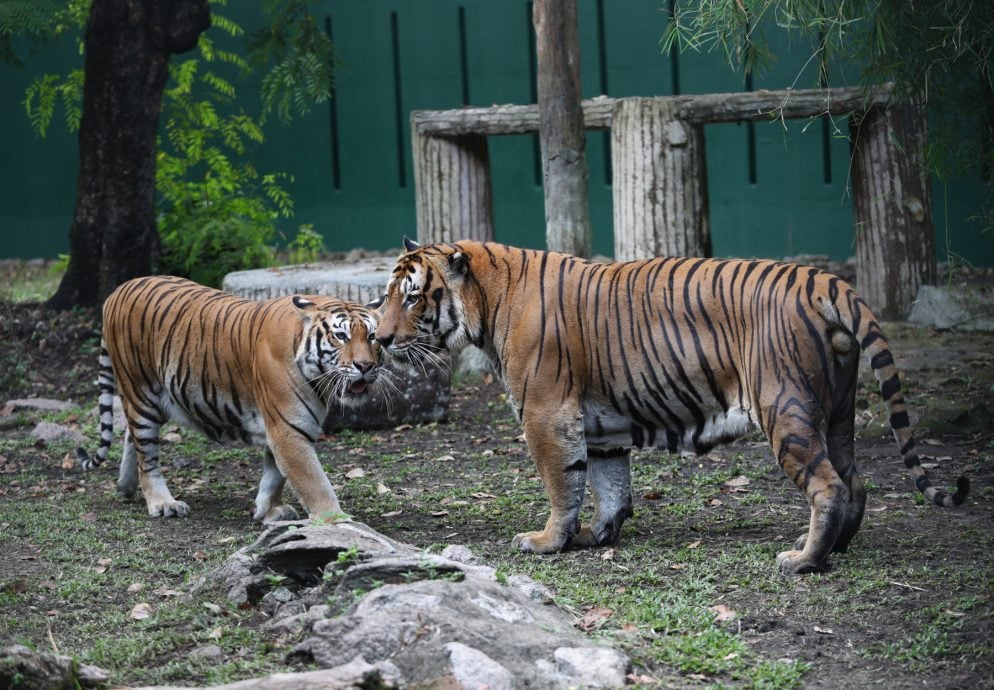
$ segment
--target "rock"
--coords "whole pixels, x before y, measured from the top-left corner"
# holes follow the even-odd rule
[[[624,687],[630,663],[627,657],[617,650],[603,647],[580,647],[578,648],[562,648],[555,650],[556,670],[570,681],[569,685],[577,685],[594,688]]]
[[[271,617],[264,627],[270,631],[302,637],[288,658],[326,668],[339,668],[360,655],[372,665],[389,662],[395,665],[397,682],[413,687],[559,688],[568,686],[613,687],[623,684],[629,660],[622,652],[598,645],[574,627],[575,617],[553,605],[548,590],[526,577],[498,578],[494,569],[482,563],[466,547],[450,546],[441,557],[386,538],[361,523],[343,522],[319,526],[301,522],[272,525],[251,545],[236,552],[219,569],[203,578],[198,589],[220,587],[237,605],[260,605]]]
[[[474,346],[470,345],[462,349],[458,354],[454,356],[454,373],[458,376],[478,376],[487,373],[493,373],[493,368],[490,359],[482,350]]]
[[[920,288],[908,319],[911,323],[943,330],[951,329],[994,332],[994,299],[989,292],[972,286],[942,287],[924,285]]]
[[[208,644],[195,648],[186,655],[190,658],[195,658],[218,659],[224,656],[223,650],[219,646],[212,644]]]
[[[371,664],[367,663],[361,656],[356,656],[353,660],[336,668],[297,673],[285,673],[218,686],[210,686],[210,690],[360,690],[360,688],[379,688],[385,689],[402,687],[399,670],[388,661]],[[192,688],[170,688],[162,686],[136,688],[132,690],[199,690]]]
[[[39,422],[30,433],[32,437],[46,442],[59,441],[69,441],[76,444],[81,444],[85,442],[85,438],[79,431],[66,426],[49,422]]]
[[[16,399],[7,401],[3,408],[9,408],[13,411],[25,409],[32,409],[47,412],[64,412],[76,409],[77,405],[69,402],[44,398],[29,398],[25,399]]]
[[[224,291],[251,299],[264,299],[295,294],[320,294],[365,304],[381,298],[395,261],[388,257],[375,257],[337,262],[327,262],[234,272],[225,276],[221,285]],[[385,374],[393,378],[390,390],[370,397],[361,407],[354,409],[330,408],[324,425],[327,432],[342,428],[361,429],[391,428],[404,423],[416,424],[444,421],[447,417],[450,394],[450,359],[447,352],[440,352],[438,366],[412,366],[396,363]]]
[[[516,685],[513,673],[478,650],[457,642],[452,642],[444,646],[449,655],[449,660],[452,670],[452,674],[461,685],[466,688],[488,688],[488,690],[514,690]]]
[[[0,688],[16,688],[20,690],[74,690],[80,687],[87,688],[101,686],[109,680],[109,673],[92,665],[79,664],[71,657],[34,651],[21,645],[14,645],[4,648],[0,654]]]
[[[922,285],[912,306],[911,312],[908,320],[912,323],[933,327],[940,330],[947,330],[963,324],[970,320],[970,315],[950,292],[940,287],[928,285]]]

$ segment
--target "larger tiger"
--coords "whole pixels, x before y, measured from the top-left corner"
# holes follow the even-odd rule
[[[431,344],[454,349],[473,343],[488,354],[520,422],[552,507],[544,530],[517,534],[512,542],[524,552],[549,553],[573,546],[612,544],[633,510],[629,449],[647,446],[703,453],[758,426],[764,432],[783,471],[805,493],[810,507],[810,525],[793,549],[777,554],[777,566],[787,574],[824,570],[830,551],[844,552],[861,525],[867,494],[854,462],[854,410],[859,351],[863,350],[881,387],[900,452],[919,490],[942,507],[963,502],[970,485],[963,476],[954,495],[932,487],[916,455],[907,411],[892,353],[871,310],[842,279],[818,269],[771,261],[664,258],[618,263],[595,263],[564,254],[467,241],[421,247],[408,239],[389,280],[375,337],[391,355],[415,357]],[[587,480],[593,493],[594,511],[591,523],[580,525],[579,516]]]
[[[265,447],[263,473],[255,503],[254,519],[265,522],[297,518],[295,509],[283,503],[283,489],[287,479],[310,517],[341,512],[340,503],[313,450],[329,405],[354,405],[389,376],[381,367],[382,349],[372,340],[378,318],[370,308],[326,297],[297,296],[258,301],[243,299],[177,277],[145,277],[125,282],[108,297],[103,306],[103,335],[98,383],[101,438],[95,459],[84,455],[83,469],[90,469],[105,461],[113,436],[112,398],[117,387],[127,424],[117,490],[130,497],[140,484],[150,516],[186,516],[190,506],[172,497],[161,471],[159,457],[160,427],[170,419],[201,431],[216,441],[238,440]]]

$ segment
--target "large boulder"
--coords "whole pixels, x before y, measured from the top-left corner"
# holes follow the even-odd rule
[[[319,294],[364,304],[372,302],[382,296],[394,262],[393,258],[375,257],[347,261],[304,264],[229,273],[223,280],[221,289],[232,294],[259,300],[295,294]],[[415,424],[443,421],[447,418],[450,395],[450,359],[447,353],[439,352],[438,366],[414,366],[395,363],[390,366],[391,385],[380,394],[372,396],[360,408],[352,409],[333,407],[329,409],[325,424],[326,430],[331,431],[341,428],[366,429],[389,428],[405,423]]]
[[[571,615],[555,606],[547,589],[526,577],[505,578],[473,557],[466,547],[451,547],[434,556],[386,538],[361,523],[345,522],[333,524],[281,523],[268,528],[255,543],[240,550],[198,586],[202,589],[219,589],[240,606],[260,606],[269,617],[265,626],[270,631],[299,638],[289,657],[325,669],[340,669],[361,660],[401,687],[506,688],[623,687],[630,662],[625,654],[579,632]]]

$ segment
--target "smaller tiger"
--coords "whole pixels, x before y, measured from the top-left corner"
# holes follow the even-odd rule
[[[100,445],[93,459],[81,450],[85,471],[105,461],[113,438],[113,394],[119,391],[127,424],[117,491],[130,498],[140,484],[150,516],[183,517],[191,510],[185,502],[172,498],[159,465],[160,428],[170,419],[200,431],[215,441],[240,441],[265,448],[262,477],[255,502],[254,519],[264,522],[297,519],[295,508],[283,503],[282,492],[287,479],[310,517],[342,511],[334,490],[313,449],[329,405],[356,406],[368,394],[391,384],[380,347],[373,338],[378,321],[376,313],[367,307],[327,297],[297,296],[258,301],[243,299],[176,277],[144,277],[125,282],[104,303],[99,379]]]

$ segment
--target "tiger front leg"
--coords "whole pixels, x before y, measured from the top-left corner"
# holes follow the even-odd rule
[[[563,419],[550,421],[547,416],[541,419],[532,418],[524,420],[525,433],[529,451],[536,464],[551,504],[551,512],[543,530],[516,534],[511,545],[524,552],[544,554],[557,552],[569,547],[579,527],[579,514],[584,494],[587,474],[586,448],[581,417],[577,415],[570,415]]]
[[[594,502],[594,514],[590,524],[583,524],[572,542],[577,546],[597,546],[616,543],[619,538],[624,521],[633,515],[633,500],[631,486],[630,449],[619,448],[606,451],[591,449],[588,453],[588,478]]]
[[[273,453],[276,469],[289,483],[312,520],[324,515],[338,515],[343,512],[331,483],[320,464],[312,443],[306,438],[294,432],[284,432],[268,438],[268,444]],[[260,493],[264,492],[261,485]]]

